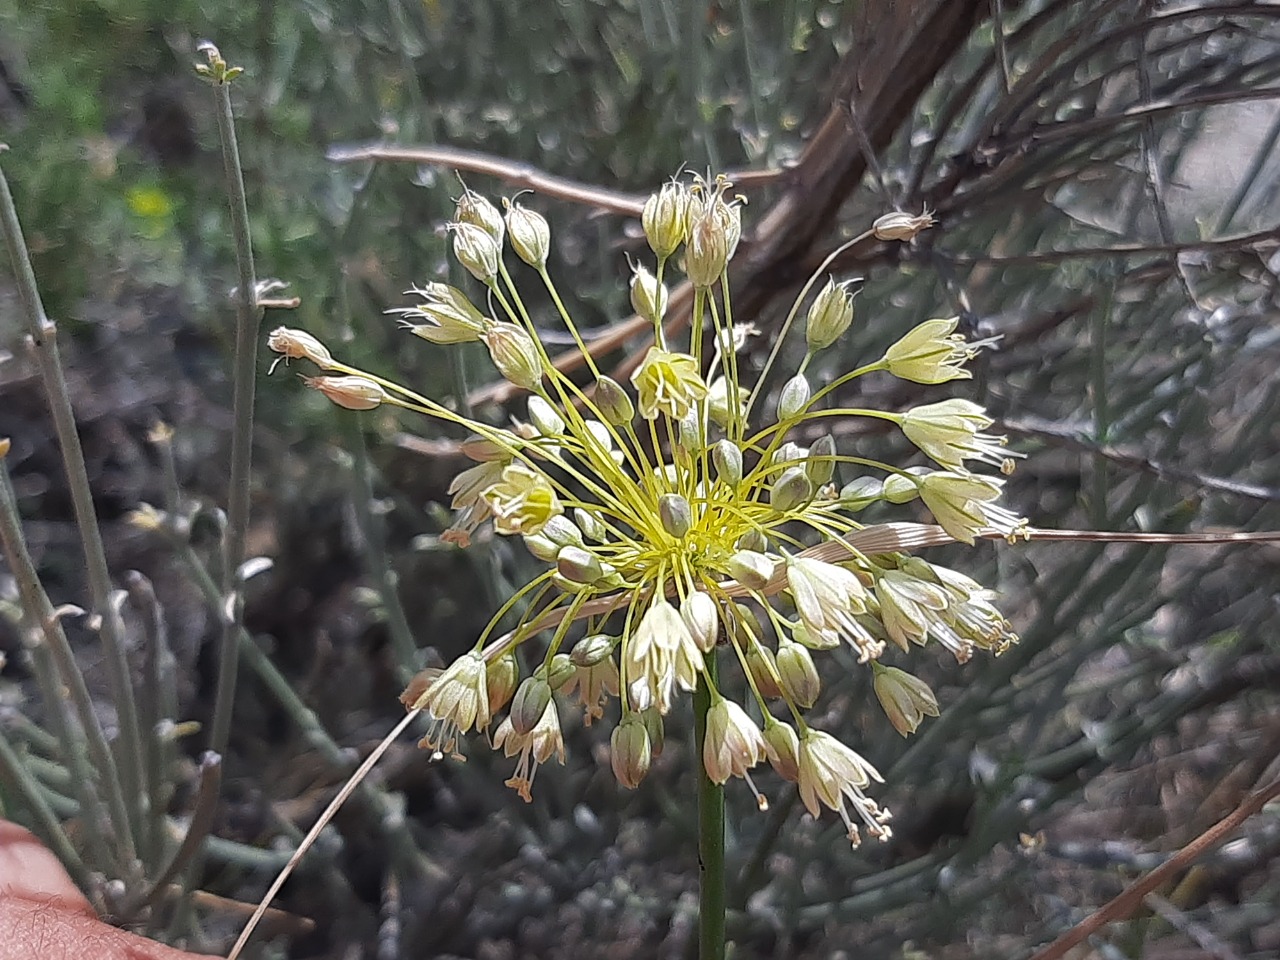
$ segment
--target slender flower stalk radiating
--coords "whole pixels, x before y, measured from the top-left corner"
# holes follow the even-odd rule
[[[881,777],[855,750],[805,721],[839,679],[822,680],[823,651],[846,644],[873,675],[873,688],[894,728],[905,735],[939,712],[926,684],[881,659],[933,643],[963,662],[977,650],[1000,652],[1017,639],[980,584],[893,546],[898,525],[865,528],[856,515],[873,503],[923,505],[952,539],[968,543],[983,535],[1016,536],[1026,523],[998,503],[1004,478],[973,471],[983,464],[1009,473],[1014,462],[981,406],[959,397],[900,412],[840,407],[850,382],[875,373],[931,385],[966,379],[965,365],[979,346],[957,334],[955,319],[931,319],[901,336],[876,362],[823,380],[810,367],[816,356],[840,341],[855,322],[856,280],[815,275],[776,337],[758,382],[746,380],[757,329],[734,324],[727,272],[741,237],[742,203],[724,178],[668,182],[644,206],[642,224],[656,262],[633,265],[628,297],[654,338],[626,386],[600,371],[547,269],[553,241],[545,218],[517,202],[497,204],[466,190],[450,228],[454,255],[480,286],[478,296],[438,281],[411,288],[418,303],[395,310],[406,330],[435,348],[482,343],[499,375],[527,393],[527,419],[505,427],[467,416],[383,377],[345,365],[302,330],[277,329],[267,342],[284,360],[311,360],[325,372],[305,381],[343,407],[366,411],[389,405],[425,414],[465,434],[461,450],[475,462],[448,487],[456,517],[443,539],[462,548],[486,530],[521,539],[545,569],[498,610],[473,647],[446,669],[419,676],[402,699],[431,719],[422,745],[439,755],[458,755],[463,734],[498,723],[491,742],[517,762],[509,784],[528,801],[539,764],[564,755],[563,710],[575,696],[586,724],[617,717],[610,741],[612,770],[624,787],[638,787],[663,747],[663,719],[699,687],[709,694],[700,760],[713,783],[750,778],[749,769],[764,762],[797,787],[808,812],[836,811],[855,845],[863,833],[888,838],[890,814],[864,792]],[[576,382],[553,365],[502,255],[506,247],[537,274],[570,337],[583,351],[592,382]],[[841,451],[831,424],[835,417],[891,419],[935,466],[897,466]],[[670,343],[664,321],[677,268],[691,284],[694,334],[684,343]],[[929,214],[882,216],[864,237],[906,242],[932,223]],[[797,369],[769,376],[794,321],[802,316],[804,352]],[[773,401],[759,392],[764,381],[784,384]],[[535,664],[522,681],[518,662]]]

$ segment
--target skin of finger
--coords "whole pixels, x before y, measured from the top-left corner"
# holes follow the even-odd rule
[[[0,960],[200,960],[199,955],[173,949],[112,927],[96,919],[89,904],[54,857],[31,833],[12,823],[0,819]]]

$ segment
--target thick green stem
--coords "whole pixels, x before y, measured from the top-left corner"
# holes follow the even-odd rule
[[[697,782],[698,787],[700,904],[699,919],[699,960],[724,960],[726,953],[726,896],[724,795],[723,786],[714,783],[709,777],[701,760],[707,727],[707,715],[712,703],[710,687],[718,678],[714,651],[706,660],[706,675],[700,679],[694,697]]]

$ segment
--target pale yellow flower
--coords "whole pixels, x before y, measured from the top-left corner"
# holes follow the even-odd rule
[[[504,783],[514,789],[525,802],[531,802],[531,790],[538,766],[554,755],[563,765],[565,752],[561,729],[554,700],[549,700],[539,720],[527,734],[520,734],[516,732],[509,718],[501,724],[495,734],[494,741],[495,748],[502,748],[507,757],[519,756],[514,775]]]
[[[693,405],[707,396],[707,387],[699,373],[697,361],[690,355],[670,352],[656,347],[651,347],[640,365],[633,374],[631,380],[637,391],[639,411],[644,419],[654,419],[660,413],[679,421],[687,414]]]
[[[887,824],[891,817],[888,811],[881,808],[862,791],[871,781],[884,782],[875,768],[856,752],[825,732],[810,728],[799,739],[798,789],[803,803],[812,816],[818,817],[823,805],[837,812],[845,823],[849,840],[855,848],[860,842],[859,828],[846,808],[846,803],[872,836],[886,841],[892,834]]]
[[[457,737],[474,728],[480,730],[487,728],[490,720],[486,662],[478,652],[468,652],[457,659],[432,682],[410,707],[423,710],[430,716],[431,720],[427,733],[422,742],[436,753],[457,756]]]
[[[932,690],[923,680],[895,667],[877,667],[873,681],[873,689],[887,716],[896,731],[904,737],[915,732],[925,716],[936,717],[940,715],[937,700]]]
[[[897,377],[919,383],[937,384],[957,379],[969,379],[973,375],[962,366],[975,352],[962,335],[954,333],[959,318],[928,320],[914,328],[888,349],[882,359],[889,373]]]
[[[745,777],[749,768],[766,758],[766,744],[758,727],[736,703],[722,697],[709,708],[706,718],[706,732],[703,743],[703,763],[708,776],[714,783],[723,784],[732,776]]]
[[[552,518],[563,514],[563,507],[546,477],[542,474],[521,463],[514,463],[504,467],[499,481],[483,491],[482,496],[493,514],[495,529],[503,535],[538,534]]]

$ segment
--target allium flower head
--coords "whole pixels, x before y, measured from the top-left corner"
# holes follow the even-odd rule
[[[936,699],[907,673],[878,663],[889,645],[941,644],[960,661],[981,650],[998,653],[1017,639],[986,588],[910,553],[909,544],[1016,535],[1024,522],[999,504],[1004,478],[979,472],[986,465],[1006,472],[1013,462],[981,406],[958,398],[898,412],[842,405],[868,395],[851,382],[873,372],[933,384],[962,379],[974,346],[956,334],[954,320],[930,320],[905,335],[880,358],[844,371],[812,364],[818,352],[834,348],[853,320],[851,281],[816,273],[783,324],[757,340],[754,326],[733,323],[730,266],[742,235],[742,204],[723,177],[669,182],[644,205],[643,226],[655,260],[634,266],[629,290],[636,313],[651,325],[652,343],[629,376],[601,367],[552,280],[550,229],[544,218],[510,202],[504,219],[494,204],[467,190],[451,225],[454,256],[479,282],[471,293],[439,282],[412,289],[419,302],[397,311],[412,334],[437,345],[481,341],[507,384],[529,396],[512,411],[526,420],[483,419],[336,360],[300,331],[274,332],[268,345],[283,357],[314,361],[328,374],[308,381],[343,407],[399,406],[445,422],[472,463],[448,487],[456,517],[441,539],[462,548],[483,531],[516,538],[544,568],[509,596],[467,654],[414,686],[405,701],[431,718],[425,745],[438,754],[457,754],[459,735],[488,727],[495,711],[506,710],[493,744],[518,761],[509,785],[528,800],[538,765],[564,753],[558,699],[578,699],[587,724],[616,723],[610,737],[611,766],[619,783],[634,789],[663,749],[664,718],[702,691],[707,733],[698,748],[707,778],[721,783],[741,777],[766,758],[782,779],[796,783],[808,811],[836,810],[856,843],[861,831],[885,838],[889,816],[865,793],[880,776],[850,747],[807,724],[806,711],[843,679],[823,653],[846,643],[865,667],[895,729],[908,732],[936,710]],[[504,245],[534,267],[589,374],[573,378],[552,362],[502,257]],[[890,419],[940,468],[883,463],[848,445],[835,420]],[[692,334],[678,343],[663,325],[668,282],[681,271],[689,279],[680,301],[692,304]],[[865,526],[860,512],[870,507],[917,509],[921,502],[938,526],[901,522]],[[864,234],[906,240],[927,226],[928,218],[893,214]],[[803,324],[803,350],[779,350],[793,332]],[[787,356],[802,358],[792,369],[772,369]]]

